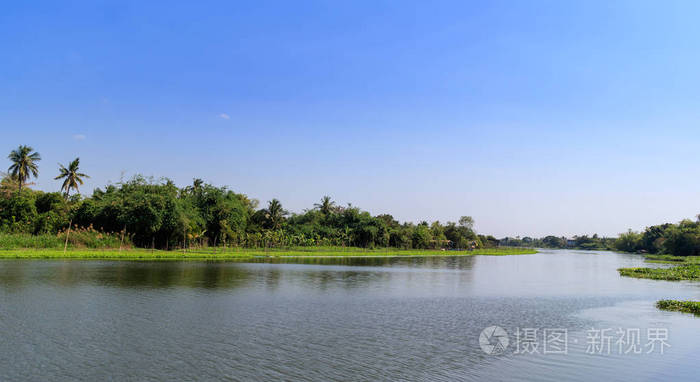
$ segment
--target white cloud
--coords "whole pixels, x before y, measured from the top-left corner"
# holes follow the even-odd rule
[[[86,138],[87,137],[83,134],[75,134],[74,136],[73,134],[73,139],[79,141],[85,140]]]
[[[230,119],[230,116],[229,115],[225,113],[221,113],[220,115],[219,113],[219,117],[223,119],[228,120]]]

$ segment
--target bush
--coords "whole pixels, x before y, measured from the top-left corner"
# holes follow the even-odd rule
[[[5,249],[36,248],[36,249],[55,248],[63,248],[66,237],[66,230],[53,234],[41,234],[35,235],[24,233],[0,234],[0,248]],[[120,234],[116,233],[111,234],[99,232],[91,228],[83,228],[81,229],[72,229],[68,237],[68,244],[69,248],[89,248],[93,249],[110,248],[119,248],[121,239]],[[124,237],[124,248],[128,248],[132,246],[130,238]]]

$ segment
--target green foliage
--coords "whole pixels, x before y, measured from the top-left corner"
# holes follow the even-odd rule
[[[431,235],[430,231],[426,222],[422,222],[421,224],[417,225],[413,232],[412,240],[413,248],[419,248],[424,249],[430,246]]]
[[[182,232],[186,222],[178,198],[178,190],[171,181],[157,182],[140,177],[136,177],[129,181],[115,186],[109,186],[103,191],[99,189],[95,190],[92,198],[81,203],[76,210],[73,221],[81,227],[93,226],[104,232],[120,232],[124,230],[131,238],[136,245],[143,246],[157,245],[166,246],[175,240],[178,233]]]
[[[567,244],[566,240],[562,238],[550,235],[542,239],[543,246],[547,248],[565,248]]]
[[[566,248],[588,250],[607,250],[612,249],[616,238],[599,237],[596,233],[592,236],[584,235],[574,237],[570,239],[549,235],[542,238],[518,237],[514,238],[508,237],[500,240],[500,245],[521,247],[550,248],[561,249]]]
[[[683,312],[686,313],[691,313],[695,315],[700,316],[700,302],[694,301],[663,300],[661,300],[656,303],[657,308],[662,310]]]
[[[70,226],[74,228],[76,245],[93,246],[86,233],[122,239],[139,247],[169,249],[180,248],[199,249],[211,246],[276,248],[337,246],[342,247],[377,248],[394,247],[404,249],[475,249],[498,246],[498,241],[491,236],[479,236],[473,231],[474,220],[468,216],[462,216],[457,223],[449,222],[444,225],[439,222],[415,224],[407,223],[401,224],[390,215],[374,216],[353,206],[341,207],[328,196],[324,196],[314,207],[299,214],[289,214],[278,199],[271,200],[266,208],[258,209],[257,201],[222,187],[215,187],[196,178],[190,187],[178,188],[168,179],[155,179],[136,176],[129,180],[94,190],[92,196],[84,198],[78,194],[69,197],[69,191],[77,190],[87,176],[80,172],[78,157],[66,166],[59,165],[59,175],[54,179],[63,181],[59,192],[46,193],[29,189],[26,182],[29,177],[38,175],[37,163],[41,158],[31,147],[21,146],[9,155],[13,163],[9,174],[0,181],[0,234],[36,235],[54,246],[58,243],[44,238],[64,232]]]
[[[14,193],[9,197],[0,199],[0,229],[2,232],[25,233],[33,233],[33,225],[36,220],[38,215],[35,203],[35,195],[25,189],[21,191]]]
[[[673,225],[668,223],[660,225],[648,227],[645,230],[642,234],[641,242],[640,244],[642,249],[648,252],[653,254],[665,251],[663,245],[666,238],[666,230]]]
[[[700,256],[682,256],[664,255],[654,254],[652,255],[646,255],[644,259],[648,262],[659,263],[667,263],[676,264],[680,263],[693,264],[700,264]]]
[[[54,234],[28,234],[24,233],[4,234],[0,234],[0,246],[3,250],[12,249],[53,249],[60,248],[62,250],[66,240],[67,231],[65,230]],[[115,248],[119,248],[121,243],[119,234],[110,234],[102,233],[90,228],[72,229],[68,237],[68,248],[88,248],[92,249]],[[130,248],[131,242],[125,237],[124,248]]]
[[[40,250],[19,249],[15,250],[0,250],[0,259],[14,258],[35,259],[65,258],[84,259],[139,260],[247,260],[264,257],[264,261],[272,259],[289,259],[302,258],[323,261],[323,259],[361,257],[371,258],[398,257],[431,257],[484,255],[489,256],[523,255],[536,253],[534,249],[518,248],[491,248],[468,251],[422,250],[370,249],[351,247],[299,247],[279,249],[272,248],[268,249],[229,249],[213,248],[188,251],[166,251],[146,249],[131,249],[120,251],[114,249],[88,250],[79,248],[70,250],[64,253],[63,249],[41,249],[51,247],[52,243],[48,243],[45,247],[32,247]],[[0,234],[0,246],[4,237]]]
[[[647,268],[643,267],[637,268],[623,268],[617,269],[621,276],[650,279],[659,280],[679,281],[680,280],[698,280],[700,277],[700,265],[694,264],[690,264],[669,268]]]
[[[665,230],[664,235],[663,247],[667,253],[674,255],[689,256],[696,256],[700,254],[700,230],[697,222],[693,222],[689,220],[684,220],[676,225],[672,225]]]
[[[620,234],[614,245],[617,250],[627,252],[634,252],[641,249],[641,243],[642,235],[638,233],[630,230],[626,233]]]
[[[675,256],[696,256],[700,255],[700,222],[686,219],[676,224],[665,223],[665,224],[647,227],[643,233],[639,234],[629,231],[628,233],[620,235],[615,245],[616,249],[629,252],[641,252],[655,254],[667,254]]]
[[[18,182],[18,191],[21,191],[26,181],[32,176],[37,177],[38,175],[38,163],[41,159],[40,153],[32,152],[34,148],[24,145],[20,145],[17,149],[13,150],[8,156],[8,158],[12,163],[8,170],[9,174]]]
[[[55,180],[64,179],[61,189],[61,191],[64,191],[67,197],[71,189],[73,189],[77,192],[79,192],[79,186],[84,184],[83,178],[89,178],[88,175],[79,172],[79,163],[81,159],[77,158],[70,162],[68,168],[59,163],[59,175],[53,179]]]

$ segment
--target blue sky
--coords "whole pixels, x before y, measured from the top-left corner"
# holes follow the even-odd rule
[[[401,221],[455,221],[462,215],[473,215],[478,231],[499,236],[599,234],[608,235],[700,214],[700,27],[697,2],[591,1],[533,1],[434,1],[227,1],[9,2],[0,14],[0,100],[1,152],[27,143],[43,154],[37,188],[57,191],[57,165],[79,156],[85,172],[92,175],[83,192],[137,173],[169,177],[182,186],[196,177],[244,193],[263,202],[278,197],[286,208],[297,212],[309,207],[325,194],[376,213],[391,213]]]

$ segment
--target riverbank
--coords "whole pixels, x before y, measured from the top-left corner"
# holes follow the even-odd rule
[[[319,247],[317,248],[259,249],[234,249],[212,248],[182,251],[170,251],[143,249],[130,249],[126,250],[110,249],[99,250],[91,249],[70,249],[65,252],[61,249],[22,249],[0,250],[0,259],[84,259],[107,260],[228,260],[263,257],[282,258],[360,257],[422,257],[473,256],[477,255],[498,256],[536,254],[536,250],[524,248],[494,248],[478,249],[471,251],[415,250],[346,248],[338,247]]]

